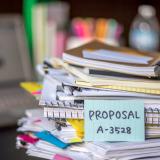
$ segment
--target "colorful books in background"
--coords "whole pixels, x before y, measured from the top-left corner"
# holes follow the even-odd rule
[[[61,57],[63,52],[65,48],[73,48],[80,45],[85,43],[94,38],[96,38],[106,42],[110,44],[118,46],[123,31],[123,27],[114,19],[96,18],[98,19],[92,18],[74,18],[71,22],[70,29],[72,33],[68,38],[68,30],[67,25],[69,18],[69,9],[70,9],[68,4],[64,2],[60,2],[52,0],[24,0],[23,4],[23,8],[25,23],[26,35],[32,63],[37,64],[42,63],[43,59],[55,56],[57,57]]]
[[[40,2],[47,3],[52,1],[54,0],[23,0],[23,10],[24,20],[26,35],[28,45],[31,61],[33,65],[34,61],[33,48],[33,35],[32,26],[33,22],[32,17],[33,13],[32,11],[34,6],[38,4]]]
[[[31,25],[32,35],[32,42],[33,48],[34,60],[35,66],[38,64],[42,63],[45,58],[55,57],[61,57],[66,43],[66,27],[68,22],[69,12],[69,6],[67,3],[63,2],[49,2],[45,3],[41,2],[42,3],[36,3],[38,4],[32,6],[32,21]]]

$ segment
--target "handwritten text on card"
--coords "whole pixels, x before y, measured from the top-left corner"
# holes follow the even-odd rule
[[[102,100],[86,100],[85,103],[85,140],[88,141],[143,141],[145,137],[144,132],[144,104],[142,101],[128,100]]]

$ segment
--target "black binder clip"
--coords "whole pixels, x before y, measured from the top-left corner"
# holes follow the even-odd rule
[[[156,76],[157,75],[159,78],[160,76],[160,61],[158,63],[157,61],[154,71]]]
[[[60,131],[62,128],[63,127],[67,127],[66,122],[64,119],[55,119],[55,123],[56,121],[55,125],[56,129]]]
[[[159,60],[156,64],[156,65],[160,66],[160,62]]]
[[[158,117],[157,126],[160,127],[160,111],[157,107],[155,110],[158,114],[158,116],[157,119]]]

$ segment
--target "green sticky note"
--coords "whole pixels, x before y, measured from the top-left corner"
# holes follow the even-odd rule
[[[144,102],[139,100],[87,100],[84,102],[85,118],[85,141],[144,141],[145,139],[145,132],[144,111]]]

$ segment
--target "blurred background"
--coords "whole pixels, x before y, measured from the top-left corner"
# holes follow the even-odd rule
[[[160,1],[156,0],[98,0],[65,0],[61,1],[55,0],[6,0],[1,2],[0,7],[0,159],[28,159],[33,160],[37,158],[26,157],[22,150],[20,151],[15,149],[16,125],[17,119],[23,115],[26,108],[32,108],[37,106],[37,102],[28,94],[19,87],[20,82],[27,81],[40,80],[40,77],[36,76],[37,65],[43,63],[43,60],[50,58],[57,57],[61,58],[64,50],[75,47],[94,39],[98,39],[110,45],[130,47],[138,50],[156,52],[160,49],[159,33],[160,11]]]

